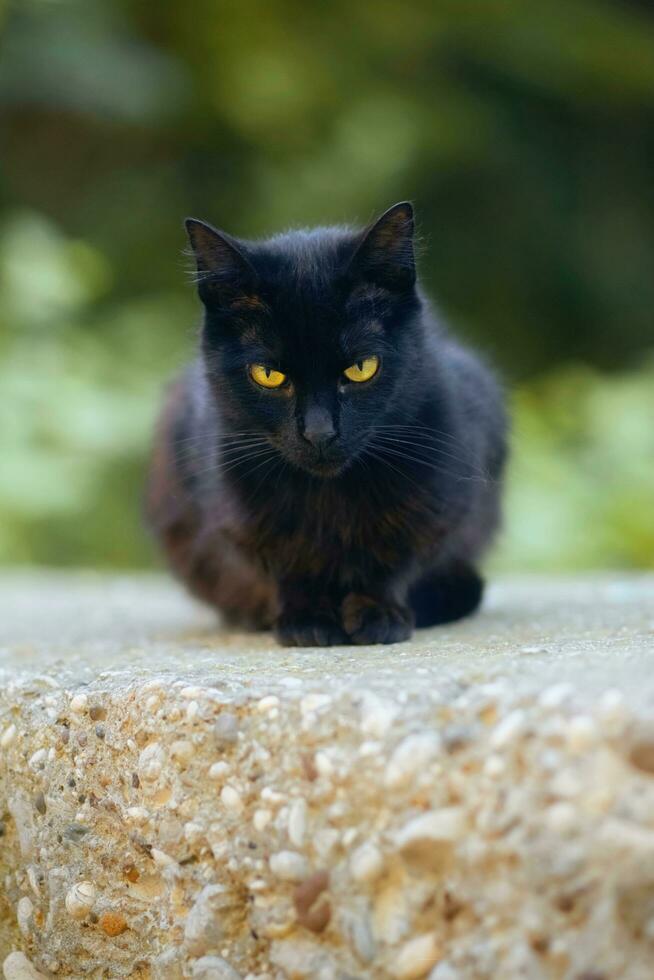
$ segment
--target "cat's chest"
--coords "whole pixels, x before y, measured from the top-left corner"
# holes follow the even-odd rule
[[[382,502],[368,494],[350,495],[324,491],[300,496],[292,500],[272,500],[261,509],[245,534],[247,550],[270,567],[281,570],[292,569],[302,574],[326,569],[335,572],[349,564],[391,566],[405,561],[433,548],[442,531],[440,516],[421,498],[399,499],[389,497]]]

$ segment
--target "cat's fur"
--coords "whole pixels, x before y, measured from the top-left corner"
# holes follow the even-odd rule
[[[173,569],[194,594],[220,609],[228,619],[255,627],[272,627],[283,644],[387,643],[407,638],[414,627],[449,622],[474,611],[484,588],[475,566],[498,526],[500,483],[505,455],[505,419],[500,391],[488,367],[445,332],[415,281],[412,205],[402,202],[364,231],[338,227],[286,233],[262,242],[240,242],[193,219],[186,224],[197,264],[199,295],[206,309],[199,356],[172,388],[159,427],[148,494],[148,516]],[[264,363],[287,374],[290,384],[272,392],[258,387],[247,372],[251,363]],[[347,382],[342,371],[371,354],[382,359],[378,375],[364,384]]]

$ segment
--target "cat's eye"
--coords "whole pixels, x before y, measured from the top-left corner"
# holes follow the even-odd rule
[[[253,364],[249,366],[249,372],[253,381],[260,386],[267,389],[275,389],[280,387],[286,382],[286,375],[281,372],[262,364]]]
[[[379,357],[373,355],[359,361],[347,368],[344,372],[346,378],[351,381],[359,383],[368,381],[374,377],[379,370],[380,362]]]

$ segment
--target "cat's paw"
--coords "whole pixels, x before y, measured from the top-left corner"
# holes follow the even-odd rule
[[[413,614],[408,608],[388,601],[382,601],[357,593],[349,593],[342,603],[342,618],[343,626],[350,639],[354,644],[387,644],[406,640],[411,636],[413,629]]]
[[[286,614],[282,613],[275,625],[275,634],[279,643],[285,646],[329,646],[346,644],[350,642],[347,636],[338,622],[327,616],[305,612]]]

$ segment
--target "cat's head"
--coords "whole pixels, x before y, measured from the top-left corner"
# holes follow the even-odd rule
[[[336,476],[365,451],[375,425],[408,398],[420,356],[419,299],[417,294],[413,242],[413,212],[410,203],[399,203],[362,232],[340,227],[290,232],[262,242],[239,241],[193,218],[185,222],[197,265],[198,290],[206,311],[202,348],[211,387],[233,432],[265,436],[292,464],[317,476]]]

